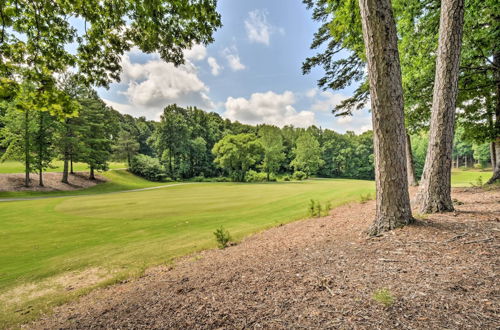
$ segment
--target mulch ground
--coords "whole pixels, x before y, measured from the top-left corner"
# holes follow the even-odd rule
[[[88,172],[75,172],[75,174],[69,174],[68,180],[69,184],[61,183],[62,173],[58,172],[48,172],[43,174],[44,187],[39,186],[38,182],[39,178],[38,174],[30,174],[31,185],[28,187],[24,186],[25,173],[0,174],[0,192],[3,191],[68,191],[81,189],[90,187],[106,181],[104,177],[96,175],[96,180],[88,180],[89,174]]]
[[[500,233],[500,191],[462,190],[454,190],[453,197],[457,200],[456,212],[428,216],[412,225],[369,240],[364,234],[374,217],[374,202],[346,205],[333,210],[330,216],[291,223],[251,236],[239,244],[223,250],[206,251],[180,260],[174,267],[159,267],[149,270],[142,278],[95,291],[77,301],[57,308],[54,313],[26,327],[47,329],[130,328],[277,328],[406,329],[498,329],[500,325],[499,237]],[[386,307],[373,298],[374,292],[383,288],[393,299],[393,303]]]

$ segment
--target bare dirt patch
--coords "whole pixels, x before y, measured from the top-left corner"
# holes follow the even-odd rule
[[[107,180],[103,177],[96,174],[96,180],[88,180],[88,172],[77,172],[74,174],[70,174],[68,179],[69,184],[61,183],[62,173],[54,172],[48,172],[43,174],[44,187],[39,187],[38,182],[39,178],[38,174],[30,174],[31,182],[31,187],[24,187],[24,181],[25,175],[22,173],[4,174],[0,174],[0,192],[5,191],[69,191],[82,189],[94,186]]]
[[[275,228],[250,237],[239,244],[223,250],[206,251],[180,260],[175,267],[158,267],[150,270],[140,279],[95,291],[73,303],[57,308],[55,313],[25,327],[42,329],[113,328],[298,328],[384,329],[388,328],[415,329],[498,329],[500,305],[499,257],[500,219],[500,191],[483,191],[472,189],[454,190],[457,212],[425,216],[415,224],[376,238],[367,238],[363,232],[369,227],[374,215],[374,202],[346,205],[333,210],[328,217],[300,221]],[[393,302],[386,305],[374,299],[374,292],[385,292]]]

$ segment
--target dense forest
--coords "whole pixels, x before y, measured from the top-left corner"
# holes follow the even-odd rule
[[[95,178],[95,171],[108,169],[108,161],[124,161],[135,174],[154,181],[217,178],[221,180],[248,181],[274,181],[278,178],[286,180],[305,178],[309,176],[374,179],[373,133],[368,131],[358,135],[349,131],[343,134],[313,126],[306,129],[287,126],[280,128],[264,124],[255,126],[247,125],[225,119],[218,114],[193,107],[183,108],[176,105],[166,106],[159,122],[122,114],[105,104],[93,90],[75,87],[70,77],[61,82],[64,89],[72,91],[71,105],[77,109],[77,115],[61,120],[47,112],[37,111],[7,111],[3,107],[0,119],[0,129],[2,160],[18,160],[25,164],[27,173],[42,173],[49,169],[53,160],[63,160],[65,165],[61,180],[68,184],[68,173],[73,173],[73,162],[88,163],[90,179]],[[490,166],[490,151],[488,143],[479,144],[464,139],[463,129],[459,126],[454,143],[453,156],[455,166],[483,168]],[[426,133],[411,136],[412,152],[417,178],[422,174],[428,142]],[[43,186],[43,174],[38,184]]]

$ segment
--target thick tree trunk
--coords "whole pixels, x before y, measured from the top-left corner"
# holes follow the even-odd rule
[[[401,73],[397,43],[396,29],[390,0],[359,0],[361,12],[364,43],[365,44],[369,78],[372,116],[374,136],[375,169],[376,185],[376,218],[370,230],[370,235],[377,235],[413,222],[408,191],[407,172],[405,160],[405,135]]]
[[[406,157],[408,184],[411,186],[418,186],[418,183],[416,179],[414,166],[412,150],[411,145],[411,139],[409,135],[410,134],[406,134]]]
[[[459,65],[463,26],[464,6],[464,0],[442,0],[441,7],[439,37],[431,119],[429,145],[418,197],[420,204],[420,212],[425,213],[431,213],[449,211],[453,211],[453,204],[451,198],[451,172],[456,100],[457,96]]]
[[[92,166],[90,166],[90,172],[89,179],[91,180],[95,180],[95,178],[94,167]]]
[[[68,175],[69,169],[69,154],[66,150],[64,153],[64,159],[63,174],[61,182],[64,183],[69,184],[68,177],[70,176]]]
[[[496,52],[494,55],[493,60],[495,69],[496,91],[496,96],[495,119],[495,127],[496,137],[494,145],[494,151],[495,157],[492,157],[492,161],[493,173],[492,177],[488,180],[487,184],[491,184],[500,179],[500,68],[500,53]]]
[[[497,161],[496,156],[496,149],[495,142],[490,142],[490,157],[492,169],[493,173],[495,173],[495,169]]]
[[[29,114],[27,110],[25,110],[24,127],[25,133],[24,131],[25,153],[25,181],[24,183],[25,187],[29,187],[30,183],[30,174],[31,170],[30,165],[30,159],[29,155],[30,151],[29,128]]]

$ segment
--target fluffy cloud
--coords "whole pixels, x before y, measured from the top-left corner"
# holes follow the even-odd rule
[[[334,129],[340,132],[353,131],[358,134],[372,129],[372,124],[371,115],[367,109],[362,109],[364,110],[354,111],[352,116],[335,117],[334,124],[333,122]]]
[[[325,112],[330,112],[335,106],[339,105],[342,101],[346,99],[347,97],[341,94],[335,93],[328,91],[321,91],[318,96],[314,103],[312,104],[311,109],[312,111]],[[311,90],[307,93],[310,98],[316,97],[318,93],[317,90],[313,90],[317,93],[312,94]]]
[[[295,102],[295,96],[292,92],[287,91],[282,94],[278,94],[271,91],[264,93],[255,93],[248,99],[242,97],[238,98],[229,97],[225,104],[226,111],[223,116],[232,120],[237,120],[243,123],[252,124],[264,123],[278,125],[276,126],[292,125],[300,127],[306,127],[315,124],[315,116],[313,112],[307,111],[302,111],[298,112],[293,106]]]
[[[253,10],[248,13],[248,16],[244,23],[248,38],[252,42],[261,43],[266,45],[270,45],[270,35],[276,31],[284,35],[284,29],[274,27],[267,22],[267,11],[257,10]]]
[[[156,57],[154,57],[145,63],[132,63],[128,55],[124,55],[122,59],[123,72],[122,73],[122,83],[126,85],[126,90],[119,92],[127,97],[129,105],[120,104],[116,103],[113,105],[117,110],[136,115],[143,115],[149,118],[157,118],[158,115],[166,105],[174,103],[185,106],[189,105],[198,106],[207,109],[213,108],[213,103],[207,95],[209,90],[207,86],[199,79],[196,68],[190,60],[202,57],[202,51],[193,49],[186,59],[186,64],[176,67],[171,63],[167,63]]]
[[[214,57],[208,57],[207,61],[210,67],[212,75],[216,76],[219,75],[219,74],[222,69],[223,68],[219,65]]]
[[[202,45],[198,44],[195,44],[191,49],[187,50],[184,51],[184,56],[187,60],[198,61],[204,60],[207,54],[206,47]]]
[[[222,53],[223,55],[226,59],[230,68],[234,71],[238,71],[243,70],[247,67],[243,64],[242,64],[236,47],[234,46],[233,46],[229,48],[225,48]]]

